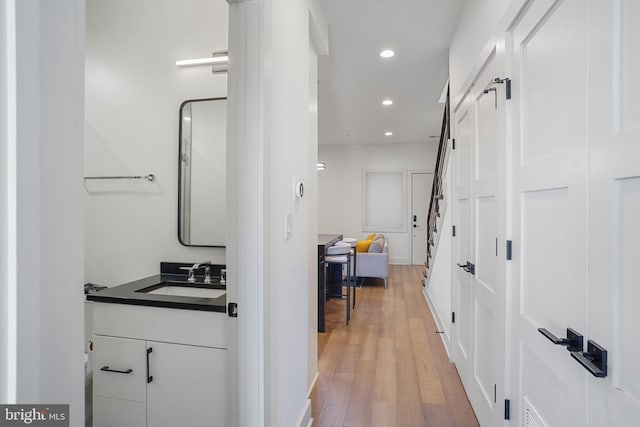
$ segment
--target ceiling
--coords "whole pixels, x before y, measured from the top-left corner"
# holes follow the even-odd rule
[[[324,145],[349,144],[413,143],[435,141],[429,137],[440,134],[443,106],[438,102],[448,77],[448,48],[465,0],[323,0],[329,27],[329,55],[319,57],[319,144]],[[378,54],[385,49],[395,50],[395,57],[382,59]],[[381,104],[384,99],[392,99],[393,105],[386,107]],[[390,137],[383,134],[388,131],[394,132]]]

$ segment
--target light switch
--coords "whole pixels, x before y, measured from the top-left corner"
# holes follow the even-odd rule
[[[291,213],[285,212],[285,220],[284,237],[286,241],[288,239],[291,232],[291,227],[292,217]]]

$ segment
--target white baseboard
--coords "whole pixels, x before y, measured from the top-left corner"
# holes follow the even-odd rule
[[[313,420],[311,417],[311,400],[307,399],[304,407],[299,418],[299,420],[295,425],[298,427],[308,427],[312,425]]]
[[[311,394],[319,377],[319,372],[316,373],[309,387],[307,395],[308,399],[307,401],[307,405],[304,410],[300,418],[300,423],[299,421],[298,426],[303,427],[311,427],[313,424],[313,419],[311,416],[311,399],[310,401]],[[304,424],[307,419],[309,420],[306,425]]]
[[[307,397],[310,398],[311,394],[316,383],[319,377],[319,372],[316,372],[315,376],[310,385],[308,390]]]
[[[438,311],[428,292],[427,288],[423,288],[423,295],[427,304],[429,307],[433,316],[436,326],[439,331],[444,331],[443,333],[439,334],[443,343],[445,350],[450,361],[452,361],[451,353],[449,348],[450,342],[447,341],[447,338],[451,339],[443,327],[443,321],[442,317]]]

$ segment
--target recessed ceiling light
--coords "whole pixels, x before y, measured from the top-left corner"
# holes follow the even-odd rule
[[[388,131],[383,134],[386,136],[392,136],[393,134],[393,132],[389,131]]]
[[[395,52],[393,50],[387,49],[380,52],[380,56],[383,58],[390,58],[394,56],[395,54]]]
[[[382,105],[385,106],[389,106],[393,104],[393,101],[390,99],[386,99],[382,101]]]

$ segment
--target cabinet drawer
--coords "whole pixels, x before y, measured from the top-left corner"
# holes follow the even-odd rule
[[[146,427],[146,404],[144,403],[109,398],[98,396],[94,396],[93,427]]]
[[[93,367],[94,395],[132,401],[146,402],[147,367],[146,362],[146,341],[133,339],[94,335],[93,340]]]

